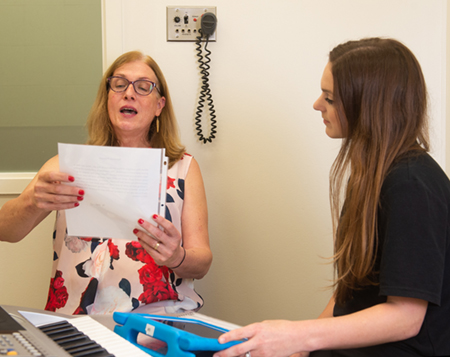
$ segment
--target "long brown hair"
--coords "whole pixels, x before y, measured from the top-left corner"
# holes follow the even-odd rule
[[[393,163],[399,158],[409,153],[429,150],[427,118],[427,95],[425,83],[419,63],[410,50],[398,41],[392,39],[371,38],[342,44],[333,49],[329,55],[334,83],[333,94],[338,116],[345,133],[341,148],[330,172],[330,196],[335,236],[335,247],[334,262],[336,274],[335,287],[335,303],[342,304],[352,298],[352,290],[365,286],[376,284],[376,273],[374,269],[378,245],[377,216],[381,187]]]
[[[141,61],[145,63],[152,69],[156,76],[157,80],[157,87],[161,96],[165,97],[165,105],[160,115],[160,127],[158,133],[156,129],[156,120],[153,120],[148,133],[148,139],[153,148],[165,148],[170,167],[181,158],[185,151],[184,147],[181,143],[179,136],[178,127],[174,112],[168,87],[164,76],[158,64],[149,56],[147,56],[138,51],[132,51],[119,56],[107,70],[104,74],[98,90],[96,99],[88,116],[87,125],[89,136],[87,144],[91,145],[112,146],[118,146],[117,139],[109,117],[107,107],[109,86],[108,88],[107,78],[113,75],[116,69],[127,63],[137,61]]]

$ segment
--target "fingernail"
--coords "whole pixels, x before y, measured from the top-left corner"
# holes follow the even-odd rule
[[[136,234],[140,231],[139,230],[135,228],[133,231],[134,234]]]
[[[78,207],[79,205],[78,201],[77,203],[74,204],[74,207]]]
[[[69,181],[74,182],[75,180],[76,179],[72,176],[69,176],[68,179]]]
[[[83,197],[81,196],[79,196],[76,198],[80,201],[84,200],[83,199]]]
[[[139,224],[143,224],[144,222],[144,220],[143,219],[139,219],[138,222]]]
[[[155,220],[159,217],[157,216],[159,215],[155,214],[151,217]]]
[[[78,195],[84,195],[85,193],[85,191],[81,189],[80,189],[78,193],[80,194]]]

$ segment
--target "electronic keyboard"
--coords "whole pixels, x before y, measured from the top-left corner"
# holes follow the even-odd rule
[[[89,316],[75,317],[58,315],[43,311],[4,305],[0,307],[0,356],[13,355],[17,356],[58,357],[72,356],[77,357],[87,356],[92,357],[150,357],[145,352]],[[39,320],[44,321],[44,323],[35,322]]]

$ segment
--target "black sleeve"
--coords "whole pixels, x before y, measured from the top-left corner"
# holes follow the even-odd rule
[[[419,298],[434,304],[440,305],[445,260],[447,225],[447,206],[443,200],[427,187],[427,183],[412,177],[389,186],[382,191],[379,213],[379,234],[381,254],[380,271],[380,295]]]

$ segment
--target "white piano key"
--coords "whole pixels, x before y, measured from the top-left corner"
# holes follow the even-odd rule
[[[80,331],[106,349],[109,353],[113,354],[117,357],[147,357],[151,356],[137,347],[133,344],[95,320],[88,316],[73,318],[67,320]]]

